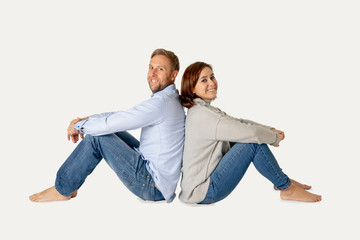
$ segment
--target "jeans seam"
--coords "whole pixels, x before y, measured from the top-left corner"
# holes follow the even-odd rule
[[[265,158],[266,158],[267,162],[266,160],[267,165],[271,167],[271,169],[275,174],[277,179],[280,179],[282,181],[284,180],[282,176],[281,177],[275,169],[273,165],[274,164],[271,164],[269,160],[267,155],[264,152],[262,148],[259,149]],[[282,190],[284,189],[280,189],[278,190]]]
[[[270,165],[270,162],[267,156],[264,152],[262,148],[259,148],[259,149],[263,155],[266,159],[267,161],[266,160],[267,165],[271,167],[271,169],[275,174],[277,178],[281,178],[280,176],[275,169],[271,163]]]

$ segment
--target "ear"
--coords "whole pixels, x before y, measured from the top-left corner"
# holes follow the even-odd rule
[[[176,70],[174,70],[171,75],[171,80],[174,82],[178,74],[178,71]]]

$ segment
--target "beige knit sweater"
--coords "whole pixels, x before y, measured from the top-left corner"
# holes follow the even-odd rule
[[[189,109],[186,117],[184,150],[183,157],[182,170],[181,191],[179,196],[180,200],[186,203],[199,203],[205,198],[210,182],[210,176],[221,159],[230,148],[229,142],[255,143],[277,145],[280,141],[280,134],[270,130],[272,128],[249,120],[233,118],[229,116],[221,110],[210,105],[210,101],[205,101],[199,98],[194,100],[195,105]]]

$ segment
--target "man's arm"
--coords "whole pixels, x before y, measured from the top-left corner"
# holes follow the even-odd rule
[[[76,122],[74,126],[74,130],[80,133],[85,134],[89,134],[94,136],[98,136],[123,131],[131,130],[145,127],[150,125],[159,124],[163,119],[164,109],[166,105],[163,98],[158,97],[154,97],[137,105],[132,108],[125,111],[112,112],[110,113],[93,115],[84,120]]]

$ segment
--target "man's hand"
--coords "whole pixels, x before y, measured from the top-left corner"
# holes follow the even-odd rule
[[[271,130],[279,134],[280,134],[280,141],[284,140],[285,136],[284,132],[280,130],[278,130],[274,128],[271,128],[273,129],[269,129]],[[275,146],[275,147],[279,147],[279,144]]]
[[[84,134],[77,130],[75,130],[73,129],[73,125],[74,125],[80,121],[87,119],[88,118],[81,119],[78,117],[77,119],[73,119],[70,123],[70,124],[67,130],[67,138],[70,142],[70,138],[74,144],[75,143],[79,140],[79,135],[82,139],[84,138]]]

